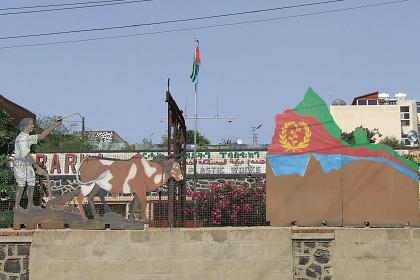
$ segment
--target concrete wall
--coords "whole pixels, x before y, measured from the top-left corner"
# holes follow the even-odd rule
[[[420,279],[420,229],[405,228],[401,229],[311,228],[286,228],[260,227],[258,228],[212,228],[190,229],[149,229],[142,231],[109,231],[49,230],[35,231],[30,253],[29,274],[31,280],[46,279],[113,279],[183,279],[243,279],[339,279],[348,280],[357,279],[382,280],[393,279],[416,280]]]
[[[56,280],[65,279],[99,279],[103,280],[128,279],[138,280],[147,279],[157,280],[164,279],[178,279],[182,280],[197,279],[203,280],[208,279],[267,279],[288,280],[292,279],[292,248],[289,229],[246,228],[236,229],[231,228],[211,229],[171,229],[135,231],[81,231],[73,230],[39,231],[35,232],[31,248],[30,267],[30,280],[52,279]]]
[[[410,280],[416,280],[420,279],[420,229],[349,229],[336,229],[332,250],[332,263],[334,279],[353,280],[369,279],[370,280],[389,280],[393,279]]]

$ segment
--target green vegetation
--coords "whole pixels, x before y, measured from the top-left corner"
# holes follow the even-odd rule
[[[197,131],[197,146],[200,147],[205,147],[209,145],[210,145],[210,140],[204,135]],[[186,137],[187,144],[194,144],[194,130],[187,130]],[[162,135],[161,138],[161,146],[166,147],[168,142],[167,137],[167,135]]]
[[[73,152],[94,150],[96,148],[96,144],[97,140],[94,139],[92,134],[88,133],[78,132],[74,132],[74,125],[67,126],[63,124],[57,128],[47,137],[38,143],[34,151],[37,153],[58,152],[62,152],[71,151]],[[37,126],[35,129],[34,133],[40,133],[44,129],[48,128],[51,124],[53,118],[45,117],[37,119]]]
[[[14,149],[14,140],[18,133],[17,128],[13,126],[11,117],[3,110],[0,110],[0,209],[1,213],[0,218],[0,227],[12,227],[13,213],[12,209],[14,205],[15,199],[16,188],[12,169],[11,168],[9,159]]]
[[[356,145],[354,144],[363,142],[362,137],[362,135],[367,138],[368,142],[363,144],[373,143],[372,144],[376,143],[376,136],[381,137],[382,135],[377,128],[370,130],[369,129],[362,126],[360,126],[350,133],[344,132],[341,133],[341,139],[345,141],[351,145]],[[356,141],[357,135],[358,130],[360,134],[362,134],[359,141]],[[361,133],[364,132],[366,133]]]

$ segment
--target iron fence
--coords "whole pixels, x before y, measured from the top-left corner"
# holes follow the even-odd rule
[[[215,178],[198,178],[199,188],[194,188],[190,177],[187,181],[187,197],[185,206],[183,210],[184,221],[178,222],[175,226],[184,227],[199,227],[240,226],[252,226],[267,225],[265,214],[265,179],[262,175],[258,177],[242,176],[223,178]],[[13,223],[13,209],[15,202],[16,184],[11,170],[2,169],[0,175],[1,190],[0,195],[0,227],[4,228],[11,227]],[[168,227],[168,201],[167,188],[163,187],[159,191],[148,193],[147,198],[146,216],[148,217],[149,227]],[[99,199],[95,198],[95,210],[101,215],[108,211],[112,211],[127,217],[130,211],[130,204],[133,198],[131,195],[123,195],[115,197],[108,195],[106,199],[110,209],[104,208]],[[45,179],[37,178],[34,194],[34,205],[45,208],[48,193]],[[28,201],[25,189],[20,206],[26,209]],[[85,200],[84,207],[89,218],[93,218]],[[139,211],[134,214],[137,219],[142,219]],[[75,199],[69,203],[77,208]],[[54,194],[59,195],[59,191]]]

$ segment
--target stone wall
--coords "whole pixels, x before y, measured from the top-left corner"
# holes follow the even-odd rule
[[[10,230],[0,231],[0,280],[29,280],[29,259],[30,247],[32,239],[32,231],[19,232]]]
[[[30,250],[29,272],[31,280],[44,279],[137,279],[167,280],[210,279],[288,279],[304,280],[315,279],[327,280],[336,279],[351,280],[355,279],[384,280],[396,279],[413,280],[420,280],[420,228],[296,228],[256,227],[252,228],[210,228],[188,229],[148,229],[141,231],[121,231],[43,230],[35,231]],[[17,235],[11,249],[11,257],[17,256],[19,240]],[[19,262],[24,267],[23,257]]]

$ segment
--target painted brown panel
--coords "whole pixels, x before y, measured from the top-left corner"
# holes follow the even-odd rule
[[[333,225],[338,226],[342,225],[342,209],[341,188],[339,183],[341,179],[339,172],[335,171],[325,174],[319,162],[313,156],[309,161],[307,169],[304,175],[275,176],[269,163],[267,163],[267,218],[272,226],[289,226],[292,221],[296,221],[297,225],[321,225],[324,220],[329,225]]]
[[[343,200],[343,217],[344,225],[363,225],[364,222],[368,222],[372,225],[381,226],[403,226],[408,222],[412,225],[418,223],[419,214],[418,211],[418,186],[416,181],[393,168],[392,166],[382,163],[367,161],[355,161],[350,163],[342,168]]]

